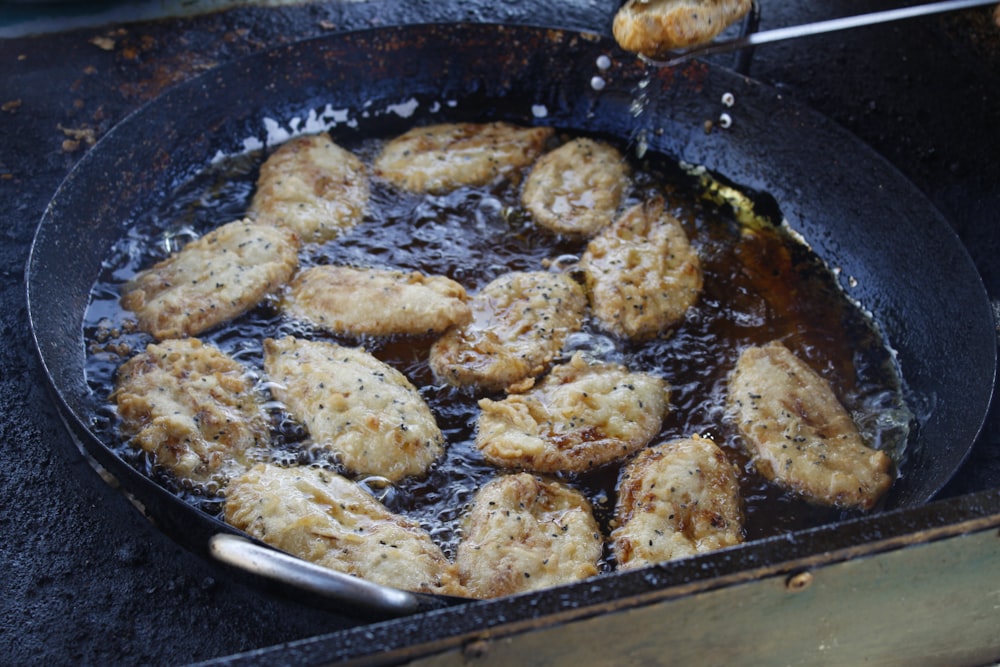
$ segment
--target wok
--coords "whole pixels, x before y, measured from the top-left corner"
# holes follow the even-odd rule
[[[300,585],[379,613],[405,613],[444,601],[353,581],[297,562],[292,573],[262,550],[225,537],[236,531],[182,501],[119,458],[95,433],[91,416],[106,397],[93,395],[85,380],[82,322],[91,288],[110,249],[142,211],[203,169],[218,154],[238,154],[250,143],[267,144],[269,131],[327,121],[339,132],[390,135],[422,121],[500,119],[610,135],[634,141],[642,134],[649,148],[708,169],[750,192],[765,193],[777,203],[787,221],[840,276],[848,295],[871,312],[898,358],[909,403],[920,419],[909,440],[900,477],[884,502],[886,510],[916,506],[930,500],[960,465],[976,439],[990,403],[996,365],[996,343],[992,311],[983,286],[966,251],[945,220],[916,189],[880,157],[844,130],[764,85],[701,62],[647,72],[641,63],[602,36],[542,28],[476,24],[448,24],[386,28],[324,37],[282,46],[221,67],[171,90],[125,119],[95,145],[59,187],[39,224],[26,269],[28,311],[37,351],[70,433],[163,530],[186,546],[280,576],[277,586]],[[641,82],[649,106],[637,117],[631,105]],[[705,129],[725,111],[732,124]],[[742,546],[725,556],[738,563]]]

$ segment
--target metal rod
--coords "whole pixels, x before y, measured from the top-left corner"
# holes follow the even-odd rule
[[[739,35],[744,37],[758,32],[761,19],[761,10],[759,0],[752,0],[750,9],[744,18],[742,24]],[[751,47],[735,50],[733,61],[733,70],[744,75],[748,75],[755,50]]]
[[[221,533],[212,536],[209,541],[209,550],[212,556],[219,561],[255,575],[333,600],[387,614],[402,615],[416,612],[420,604],[416,594],[381,585],[317,565],[235,535]]]
[[[998,4],[998,0],[945,0],[943,1],[828,20],[752,33],[731,39],[713,42],[683,51],[672,53],[670,59],[660,60],[642,57],[649,64],[660,67],[671,67],[692,58],[728,52],[764,44],[878,24],[898,21],[911,18],[988,5]]]

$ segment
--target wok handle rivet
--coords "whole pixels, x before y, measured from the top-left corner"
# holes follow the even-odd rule
[[[807,571],[803,571],[792,575],[787,578],[785,584],[787,589],[792,592],[799,592],[809,587],[813,581],[813,575]]]

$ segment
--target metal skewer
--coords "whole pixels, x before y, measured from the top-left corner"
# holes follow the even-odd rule
[[[931,3],[786,27],[751,33],[731,39],[717,41],[681,51],[671,52],[666,60],[640,56],[648,64],[658,67],[672,67],[692,58],[700,57],[733,51],[786,40],[884,23],[987,5],[997,4],[999,0],[947,0]]]

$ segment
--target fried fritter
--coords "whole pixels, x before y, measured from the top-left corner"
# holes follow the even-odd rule
[[[307,321],[330,332],[355,336],[368,335],[376,336],[439,333],[456,324],[467,324],[472,318],[465,289],[459,284],[442,276],[426,276],[418,272],[410,272],[323,265],[309,268],[297,274],[284,298],[283,306],[286,313],[294,318]]]
[[[866,446],[855,424],[827,381],[780,342],[775,341],[760,347],[750,347],[743,351],[729,380],[727,400],[728,407],[742,436],[742,441],[758,471],[766,478],[812,502],[844,508],[870,509],[893,483],[892,460],[883,452]]]
[[[231,482],[224,512],[227,523],[274,547],[313,563],[383,585],[424,593],[464,595],[455,569],[429,535],[419,524],[391,512],[355,483],[329,470],[302,467],[284,468],[270,464],[259,464]]]
[[[463,537],[457,549],[456,563],[462,582],[472,597],[491,598],[545,588],[586,578],[598,574],[598,563],[603,551],[603,539],[589,503],[582,494],[563,484],[524,473],[502,476],[486,484],[476,495],[473,506],[463,521]]]
[[[622,201],[629,183],[629,167],[622,154],[610,144],[586,138],[576,138],[540,157],[532,168],[524,183],[521,200],[537,223],[561,234],[590,237],[611,223]]]
[[[245,220],[226,224],[187,244],[178,252],[140,273],[126,285],[121,301],[122,307],[136,314],[140,328],[160,340],[195,335],[236,317],[257,305],[269,294],[274,293],[292,277],[298,265],[298,237],[291,231]]]
[[[482,391],[531,387],[536,377],[545,371],[560,351],[567,336],[581,327],[586,308],[586,297],[582,287],[566,274],[537,271],[507,273],[491,282],[473,297],[469,304],[473,318],[468,324],[450,329],[432,346],[430,357],[431,368],[438,379],[459,387],[473,386]]]
[[[354,154],[333,142],[327,133],[296,137],[284,143],[268,157],[261,167],[256,190],[251,203],[249,215],[260,221],[282,226],[293,230],[306,242],[320,242],[332,239],[344,230],[354,226],[363,220],[370,195],[370,188],[365,166]]]
[[[655,58],[673,50],[691,47],[709,42],[730,25],[739,20],[749,12],[752,4],[751,0],[628,0],[616,13],[612,26],[612,32],[617,42],[623,49]]]
[[[673,440],[640,452],[623,469],[620,477],[616,513],[616,527],[610,534],[619,569],[627,569],[688,556],[738,544],[743,540],[741,504],[737,473],[723,451],[712,441],[696,435],[690,438]]]
[[[448,123],[414,128],[386,143],[374,164],[374,174],[400,188],[413,192],[441,194],[463,186],[486,185],[501,177],[513,176],[519,169],[531,164],[544,150],[546,142],[555,132],[550,127],[523,127],[502,122],[487,123]]]
[[[512,394],[501,400],[481,399],[476,444],[486,459],[494,465],[546,473],[585,471],[627,456],[648,444],[657,434],[668,408],[669,388],[664,380],[649,374],[632,372],[622,365],[610,363],[589,363],[579,352],[566,364],[557,366],[534,388],[523,394]]]
[[[263,450],[269,443],[269,429],[261,395],[255,389],[255,382],[245,367],[218,349],[193,338],[174,339],[148,345],[145,351],[131,358],[118,369],[113,396],[121,421],[120,429],[131,445],[149,452],[157,465],[169,469],[182,481],[224,487],[229,476],[243,471],[252,460],[255,449]]]
[[[305,426],[314,443],[334,452],[343,466],[353,474],[379,475],[393,482],[408,476],[423,474],[443,452],[444,439],[432,413],[416,389],[403,374],[361,349],[344,347],[330,342],[304,340],[289,336],[278,340],[268,338],[264,342],[264,368],[273,384],[272,391],[276,399],[284,403],[291,415]]]
[[[580,263],[587,278],[592,308],[602,327],[616,335],[639,341],[656,337],[681,320],[687,311],[697,300],[703,285],[703,276],[700,261],[679,221],[667,212],[662,198],[655,197],[625,211],[615,222],[590,241]]]

